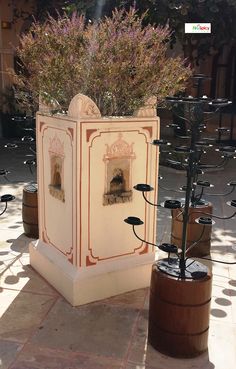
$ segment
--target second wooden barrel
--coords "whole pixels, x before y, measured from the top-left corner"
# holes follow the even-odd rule
[[[34,238],[38,238],[39,233],[38,230],[38,206],[37,185],[35,184],[25,186],[23,190],[23,196],[22,213],[23,225],[24,231],[27,236]]]
[[[154,264],[152,270],[150,293],[148,340],[151,345],[160,352],[175,357],[192,357],[197,356],[207,350],[208,344],[209,317],[210,313],[211,289],[212,277],[209,271],[206,277],[199,280],[178,279],[164,273],[159,270],[156,264]]]
[[[206,217],[205,213],[212,214],[212,204],[210,203],[205,206],[189,207],[189,219],[187,233],[187,250],[191,244],[198,240],[201,235],[202,235],[201,239],[197,245],[192,248],[188,253],[187,251],[187,256],[205,256],[210,254],[211,234],[212,226],[210,225],[205,226],[204,233],[202,234],[204,226],[195,222],[195,219],[202,217]],[[183,222],[182,209],[172,209],[172,223],[171,242],[180,248],[181,248],[182,244],[182,234]]]

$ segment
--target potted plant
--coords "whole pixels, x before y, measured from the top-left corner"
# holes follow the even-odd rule
[[[17,50],[22,69],[21,73],[13,75],[22,104],[37,103],[40,99],[40,110],[37,116],[37,141],[39,200],[39,240],[30,246],[31,265],[37,270],[74,305],[91,301],[149,285],[150,275],[150,264],[154,258],[154,252],[143,244],[134,245],[122,222],[123,215],[132,206],[141,211],[142,204],[131,188],[137,176],[155,183],[158,169],[156,147],[148,144],[158,136],[160,122],[156,116],[156,99],[159,103],[168,95],[185,88],[185,83],[191,72],[180,57],[168,58],[167,53],[170,32],[167,27],[143,26],[144,16],[139,17],[134,9],[127,10],[115,10],[112,16],[93,23],[87,22],[85,18],[74,13],[71,17],[64,16],[57,19],[50,17],[44,24],[34,23],[30,31],[21,37],[20,46]],[[155,212],[147,212],[147,225],[144,231],[155,237]],[[142,158],[141,168],[137,168],[136,158]],[[31,101],[25,96],[25,91],[30,91]],[[127,278],[128,273],[132,273],[132,278]],[[143,109],[144,104],[150,105]]]
[[[167,53],[170,30],[166,27],[160,27],[151,25],[143,26],[144,15],[139,17],[134,9],[130,7],[129,11],[115,9],[111,17],[107,17],[98,22],[86,22],[86,18],[75,13],[70,17],[66,16],[60,16],[56,19],[50,17],[42,24],[35,22],[28,33],[21,36],[20,45],[16,50],[21,70],[18,74],[13,72],[14,81],[18,87],[18,96],[21,100],[21,104],[28,107],[38,103],[39,95],[43,101],[51,104],[55,111],[66,110],[73,96],[79,92],[89,96],[97,105],[102,115],[129,115],[144,104],[149,97],[155,95],[159,103],[166,97],[184,89],[187,80],[191,73],[184,60],[179,57],[168,57]]]

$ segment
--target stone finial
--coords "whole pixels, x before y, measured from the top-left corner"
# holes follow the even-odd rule
[[[96,104],[87,96],[82,94],[78,94],[73,97],[73,98],[70,103],[68,111],[68,116],[69,116],[76,119],[81,118],[100,118],[101,114]]]
[[[156,117],[157,115],[156,110],[157,98],[154,96],[152,96],[148,98],[145,103],[144,106],[136,110],[133,115],[136,117]]]

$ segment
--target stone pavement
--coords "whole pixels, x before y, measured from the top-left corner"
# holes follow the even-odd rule
[[[33,178],[23,164],[26,147],[10,150],[4,148],[4,141],[0,141],[0,168],[6,168],[12,171],[9,175],[10,183],[1,178],[0,187],[0,194],[10,193],[16,196],[16,200],[9,204],[8,210],[0,219],[0,369],[177,369],[234,369],[236,364],[236,266],[208,262],[209,266],[213,271],[213,285],[208,352],[194,359],[176,359],[167,357],[154,350],[147,342],[148,288],[135,291],[79,307],[72,307],[42,278],[29,265],[28,245],[31,240],[23,234],[21,207],[22,187]],[[214,227],[211,250],[211,258],[236,261],[236,224],[235,219],[226,220],[218,220]],[[204,177],[215,184],[214,192],[224,192],[227,182],[236,179],[236,163],[234,160],[225,170],[213,171]],[[184,173],[173,171],[162,166],[159,171],[163,176],[162,185],[175,189],[184,184],[185,178]],[[170,231],[170,213],[166,208],[158,212],[158,242],[169,241]],[[209,197],[214,204],[214,214],[230,215],[233,211],[225,202],[236,197],[236,193],[226,197]],[[161,200],[171,197],[179,198],[179,194],[160,189],[159,194]]]

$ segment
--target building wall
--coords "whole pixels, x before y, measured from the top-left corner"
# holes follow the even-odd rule
[[[14,48],[18,46],[19,43],[18,38],[19,35],[25,27],[26,21],[21,18],[14,18],[14,7],[19,11],[23,10],[31,14],[32,7],[34,3],[34,0],[27,2],[24,0],[0,0],[0,95],[7,87],[12,84],[9,76],[7,70],[14,67]],[[0,104],[2,104],[1,99]]]

